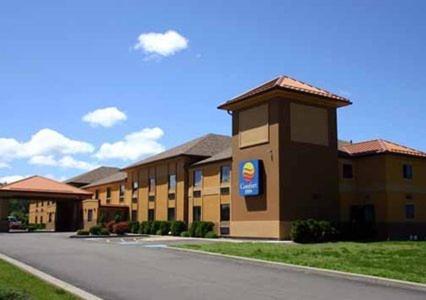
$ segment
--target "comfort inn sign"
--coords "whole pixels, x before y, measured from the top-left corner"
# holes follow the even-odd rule
[[[260,160],[249,160],[247,161],[240,162],[239,171],[239,192],[240,196],[256,196],[260,194]]]

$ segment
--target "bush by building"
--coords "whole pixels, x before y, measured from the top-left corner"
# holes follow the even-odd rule
[[[107,228],[103,227],[102,229],[101,227],[100,235],[105,236],[109,236],[110,234],[109,230]]]
[[[105,228],[107,228],[109,232],[113,232],[113,227],[115,223],[116,225],[116,222],[115,221],[111,221],[105,224]]]
[[[213,231],[214,227],[214,223],[212,222],[198,221],[196,221],[192,223],[189,229],[189,233],[191,237],[205,237],[205,236],[209,231]]]
[[[89,230],[90,234],[93,235],[101,235],[101,233],[102,227],[99,225],[96,225],[92,226]]]
[[[151,223],[153,222],[148,221],[144,221],[140,223],[139,233],[142,234],[150,234],[152,224]]]
[[[181,232],[180,236],[183,237],[190,237],[190,232],[188,231],[184,231],[182,232]]]
[[[83,229],[77,231],[77,235],[84,236],[86,236],[90,234],[90,232],[86,230],[81,230]]]
[[[170,226],[171,226],[170,222],[166,221],[160,221],[159,232],[159,234],[157,231],[157,234],[162,235],[168,235],[170,231]]]
[[[136,221],[131,221],[130,223],[129,221],[130,232],[135,234],[139,233],[140,225],[140,223]]]
[[[217,234],[213,231],[210,231],[206,233],[205,238],[218,238]]]
[[[150,234],[155,235],[157,234],[160,228],[161,222],[163,221],[154,221],[151,223]]]
[[[170,229],[171,235],[176,236],[180,236],[182,232],[183,232],[186,230],[186,226],[185,222],[181,221],[172,221],[170,227]]]
[[[306,220],[298,220],[292,223],[291,232],[291,237],[293,241],[300,243],[319,243],[331,241],[338,239],[338,231],[330,222],[321,220],[308,219]]]

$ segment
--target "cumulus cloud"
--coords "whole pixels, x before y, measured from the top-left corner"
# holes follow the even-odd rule
[[[138,41],[134,46],[134,49],[143,51],[146,55],[162,56],[164,57],[173,55],[180,51],[185,50],[188,46],[188,39],[183,36],[177,32],[173,30],[168,30],[167,32],[161,33],[152,32],[139,34]]]
[[[38,155],[40,156],[35,156],[31,158],[28,162],[31,164],[35,165],[56,166],[64,168],[70,168],[84,170],[91,170],[96,168],[99,166],[83,161],[74,159],[72,156],[65,156],[59,159],[54,159],[56,158],[52,155],[44,156],[42,155]]]
[[[110,159],[119,159],[125,161],[140,159],[147,156],[156,154],[165,150],[164,146],[159,143],[158,141],[164,134],[163,130],[157,127],[152,128],[146,128],[136,132],[131,133],[125,136],[124,139],[113,143],[103,143],[97,152],[96,151],[95,157],[101,160]]]
[[[88,123],[93,126],[111,127],[117,123],[121,121],[125,121],[127,118],[126,114],[118,109],[117,107],[108,107],[104,108],[98,109],[97,110],[90,112],[82,117],[83,121]]]

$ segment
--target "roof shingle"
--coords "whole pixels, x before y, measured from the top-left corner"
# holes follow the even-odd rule
[[[79,184],[86,185],[106,177],[111,175],[119,171],[119,168],[114,167],[110,167],[102,166],[100,167],[85,173],[79,175],[64,181],[66,183],[73,184]]]
[[[219,108],[224,108],[228,105],[262,93],[274,89],[283,89],[301,92],[308,94],[318,95],[327,98],[347,103],[345,104],[347,105],[352,103],[346,98],[339,96],[328,91],[324,89],[319,88],[304,82],[295,79],[285,75],[282,75],[277,77],[272,80],[265,83],[226,102],[220,105]]]
[[[401,154],[420,157],[426,157],[426,153],[415,149],[382,139],[375,139],[377,140],[372,140],[356,143],[343,144],[339,145],[339,150],[351,156],[359,156],[371,154],[390,153]]]
[[[109,176],[96,181],[82,187],[83,188],[85,188],[97,186],[112,183],[122,181],[126,179],[127,177],[127,173],[125,172],[121,172],[119,171]]]
[[[138,166],[182,155],[202,157],[209,157],[214,155],[222,151],[227,148],[231,145],[231,137],[229,136],[213,134],[208,134],[173,148],[130,165],[123,169],[127,169]]]

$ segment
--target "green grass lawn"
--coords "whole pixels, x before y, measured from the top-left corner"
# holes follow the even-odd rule
[[[191,244],[179,245],[178,247],[252,258],[315,267],[390,278],[422,283],[426,283],[426,242],[378,242],[366,243],[344,242],[317,244],[282,244],[260,243],[242,243],[218,242],[217,243],[201,244]]]
[[[66,299],[72,300],[80,299],[64,291],[48,284],[41,280],[29,274],[2,260],[0,260],[0,300],[7,299],[22,299],[47,300]],[[3,294],[7,291],[12,290],[26,294],[28,298],[15,298],[17,297],[8,298]]]

